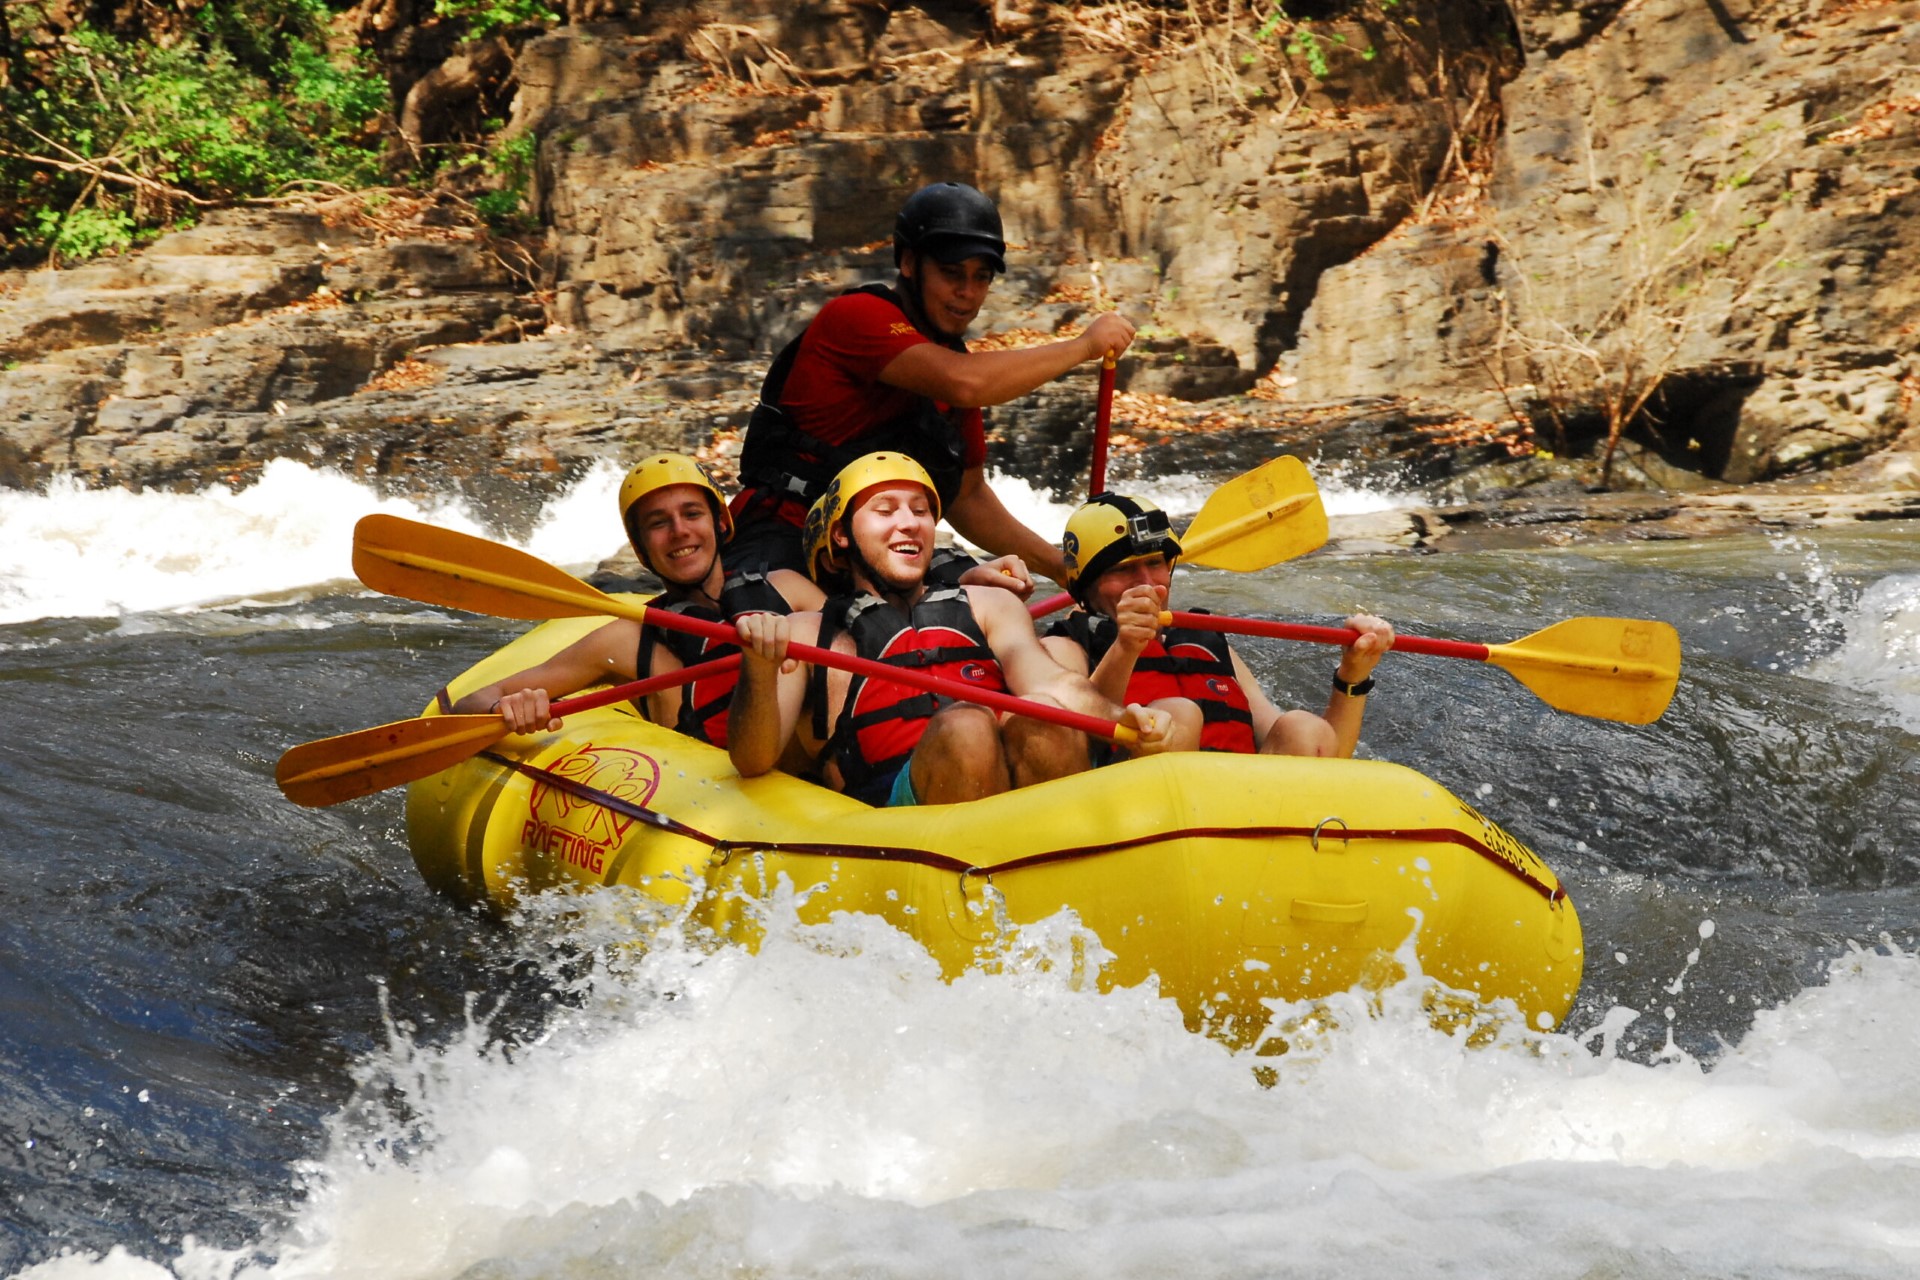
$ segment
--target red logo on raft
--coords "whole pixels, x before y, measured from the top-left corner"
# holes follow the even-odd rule
[[[637,819],[536,778],[531,791],[528,819],[523,826],[521,842],[527,850],[544,854],[597,875],[604,872],[608,857]],[[643,807],[650,803],[660,784],[660,767],[652,757],[630,749],[587,746],[572,752],[547,767],[548,772],[615,799]]]

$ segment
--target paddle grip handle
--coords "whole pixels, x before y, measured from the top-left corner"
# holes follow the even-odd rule
[[[923,671],[899,667],[794,641],[787,648],[790,656],[819,665],[836,667],[875,678],[904,684],[960,700],[975,702],[994,709],[1044,720],[1130,746],[1139,737],[1133,728],[1116,722],[943,678]],[[737,645],[739,640],[736,628],[656,608],[644,608],[646,622]]]
[[[1353,629],[1230,617],[1182,611],[1170,611],[1161,613],[1161,625],[1347,646],[1360,638],[1361,633]],[[1485,662],[1491,650],[1484,644],[1396,634],[1392,651]]]

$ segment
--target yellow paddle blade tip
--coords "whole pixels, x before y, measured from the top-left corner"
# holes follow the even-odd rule
[[[1681,645],[1677,629],[1659,620],[1603,617],[1578,617],[1561,622],[1516,642],[1490,647],[1488,661],[1512,674],[1551,707],[1572,713],[1630,724],[1651,724],[1664,714],[1676,691],[1681,662]]]

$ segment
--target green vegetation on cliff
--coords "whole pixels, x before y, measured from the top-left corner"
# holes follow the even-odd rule
[[[194,219],[202,209],[302,192],[420,181],[455,156],[473,154],[501,121],[485,109],[439,121],[431,139],[409,130],[400,107],[423,70],[465,41],[496,45],[502,31],[526,32],[560,20],[537,0],[443,0],[391,6],[404,20],[394,25],[329,0],[186,0],[176,5],[141,3],[118,7],[67,0],[7,0],[0,12],[0,255],[14,262],[69,261],[123,249]]]
[[[0,232],[14,257],[25,249],[67,260],[127,246],[210,205],[269,195],[301,184],[365,185],[379,176],[379,119],[388,104],[388,85],[364,55],[332,38],[333,17],[323,0],[215,0],[201,5],[140,15],[119,28],[32,5],[10,5],[5,39],[5,112],[0,117]]]

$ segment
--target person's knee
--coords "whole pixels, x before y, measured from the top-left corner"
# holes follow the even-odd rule
[[[1329,758],[1338,753],[1338,739],[1332,725],[1322,717],[1304,710],[1294,710],[1281,715],[1269,729],[1260,747],[1261,753],[1268,754]]]
[[[1007,789],[1009,781],[1008,761],[994,714],[985,708],[964,704],[943,709],[933,717],[914,752],[912,761],[916,791],[926,803],[939,803],[996,794]]]
[[[1199,705],[1190,698],[1169,698],[1157,700],[1149,705],[1153,709],[1166,711],[1173,719],[1167,751],[1198,751],[1204,726],[1204,715]]]
[[[1015,715],[1006,719],[1002,727],[1006,753],[1015,786],[1022,786],[1083,771],[1091,766],[1087,736],[1081,731],[1031,717]],[[1034,701],[1057,706],[1052,700],[1041,698]]]

